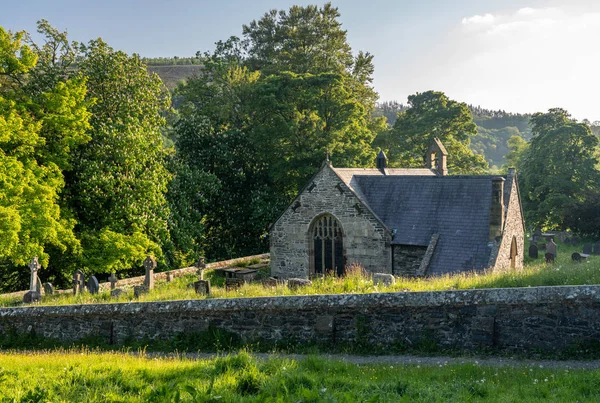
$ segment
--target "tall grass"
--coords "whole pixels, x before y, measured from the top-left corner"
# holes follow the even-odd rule
[[[368,274],[360,266],[351,265],[344,277],[327,276],[313,280],[312,285],[292,290],[283,284],[273,287],[265,287],[258,283],[249,283],[236,290],[226,290],[224,286],[224,278],[218,276],[214,270],[206,270],[205,277],[211,280],[212,285],[210,298],[226,298],[354,293],[359,294],[379,292],[407,292],[516,287],[600,284],[600,256],[591,256],[586,262],[576,263],[571,261],[571,253],[581,250],[581,246],[573,246],[560,245],[558,258],[554,264],[545,264],[542,258],[535,261],[525,258],[525,268],[521,270],[502,272],[462,273],[420,278],[399,278],[393,286],[375,285]],[[44,297],[42,305],[56,305],[102,303],[138,301],[157,301],[207,298],[195,293],[191,283],[197,280],[197,276],[191,274],[176,278],[170,283],[158,280],[155,290],[135,300],[132,288],[127,289],[125,294],[118,299],[111,298],[108,290],[96,295],[85,293],[78,296],[64,294]],[[17,298],[0,298],[0,306],[22,306],[21,300]],[[261,273],[262,278],[268,276],[266,271]]]
[[[498,402],[536,402],[540,400],[563,401],[600,401],[600,371],[568,370],[554,370],[536,367],[483,367],[476,364],[450,365],[443,363],[433,366],[422,365],[354,364],[311,357],[302,360],[275,358],[260,360],[246,352],[212,359],[194,360],[181,357],[167,358],[150,358],[143,355],[133,356],[121,353],[95,353],[83,350],[46,353],[14,353],[0,354],[0,402],[256,402],[466,402],[475,401]]]

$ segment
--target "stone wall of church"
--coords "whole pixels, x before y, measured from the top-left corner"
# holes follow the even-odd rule
[[[308,232],[314,219],[324,214],[331,214],[338,219],[342,227],[345,259],[347,265],[356,262],[362,265],[370,272],[391,273],[391,235],[358,199],[329,166],[324,166],[297,198],[270,229],[271,274],[280,278],[306,278],[310,276],[309,247],[312,237]]]
[[[510,197],[502,239],[498,248],[497,256],[494,267],[494,271],[502,271],[511,270],[511,247],[513,236],[516,238],[517,248],[517,255],[515,265],[515,270],[523,269],[524,247],[524,233],[522,212],[518,192],[516,176],[513,176],[511,183]]]
[[[425,246],[397,245],[393,245],[393,274],[397,276],[409,277],[413,277],[417,276],[417,273],[425,255],[427,247]]]

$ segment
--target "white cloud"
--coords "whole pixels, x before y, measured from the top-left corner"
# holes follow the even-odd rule
[[[480,15],[475,15],[471,17],[466,17],[462,19],[462,24],[464,25],[479,24],[488,24],[492,23],[495,19],[494,15],[487,13],[488,14]]]
[[[437,63],[443,69],[433,81],[434,87],[444,90],[457,99],[491,108],[498,108],[518,112],[535,112],[558,106],[566,108],[577,118],[600,119],[600,108],[597,102],[600,91],[600,49],[597,42],[600,37],[600,12],[562,8],[522,8],[510,14],[485,14],[462,18],[459,30],[449,41],[446,54],[435,56],[441,58]]]

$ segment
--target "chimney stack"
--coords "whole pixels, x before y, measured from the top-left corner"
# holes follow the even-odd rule
[[[376,168],[380,170],[385,174],[385,170],[387,167],[387,158],[382,149],[377,156],[376,161]]]

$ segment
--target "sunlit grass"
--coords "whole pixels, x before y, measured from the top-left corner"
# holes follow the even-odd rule
[[[256,297],[350,293],[359,294],[381,292],[409,292],[491,288],[600,284],[600,256],[592,256],[584,263],[575,263],[571,261],[571,253],[582,250],[580,245],[576,247],[560,245],[558,258],[554,264],[545,264],[542,258],[532,262],[527,257],[525,269],[501,273],[465,273],[422,278],[399,278],[393,286],[374,285],[370,277],[358,271],[354,271],[341,278],[330,276],[314,279],[311,286],[290,290],[287,286],[265,287],[259,282],[246,284],[236,290],[225,290],[223,277],[218,277],[214,270],[209,270],[204,274],[212,283],[210,298]],[[86,293],[76,296],[68,294],[45,296],[42,305],[57,305],[103,303],[137,301],[141,302],[207,298],[196,294],[191,284],[197,280],[197,275],[189,274],[175,279],[170,283],[163,281],[157,281],[155,290],[135,300],[132,287],[125,289],[126,293],[118,299],[111,298],[108,290],[95,295]],[[20,298],[0,298],[0,306],[22,306]],[[267,277],[269,272],[263,271],[260,276]]]
[[[466,402],[470,401],[503,402],[535,402],[541,399],[556,401],[598,401],[600,397],[600,370],[554,370],[537,367],[485,367],[474,364],[450,365],[400,365],[378,364],[360,365],[313,357],[299,360],[279,358],[261,360],[245,352],[225,357],[195,360],[180,357],[170,358],[152,358],[121,353],[97,353],[86,351],[61,351],[48,353],[0,353],[0,402],[207,402],[212,401],[235,402],[300,402],[372,402],[423,401]]]

